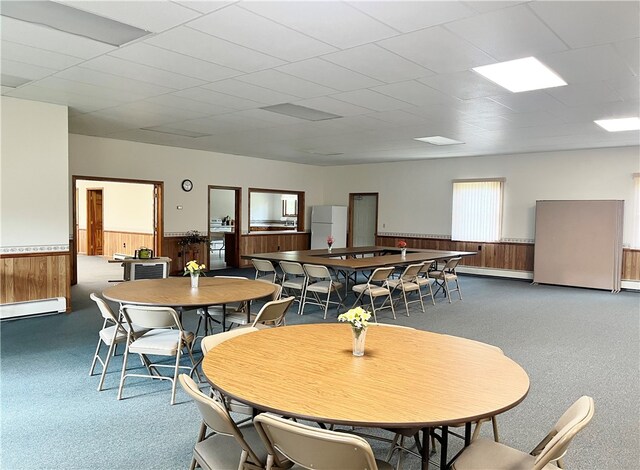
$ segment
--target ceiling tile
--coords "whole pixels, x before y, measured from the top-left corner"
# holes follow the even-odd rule
[[[94,96],[84,95],[67,90],[58,90],[42,87],[35,85],[27,85],[16,89],[11,89],[10,96],[37,101],[41,101],[69,106],[79,113],[86,113],[114,106],[120,104],[110,99]]]
[[[282,60],[276,58],[251,49],[234,44],[187,27],[179,27],[144,41],[162,48],[245,72],[252,72],[269,68],[283,64]]]
[[[280,71],[325,86],[342,91],[349,91],[361,88],[366,88],[382,84],[382,82],[320,59],[310,59],[303,61],[289,64],[276,68]]]
[[[109,56],[113,56],[175,73],[192,77],[209,82],[236,76],[241,74],[241,72],[233,69],[175,52],[151,45],[143,42],[123,47],[109,54]]]
[[[129,128],[128,125],[116,118],[89,113],[78,116],[69,117],[69,133],[73,133],[85,135],[103,136],[113,132],[125,130]]]
[[[640,97],[640,78],[636,76],[637,77],[628,77],[606,81],[608,87],[610,87],[622,100],[638,100]]]
[[[249,109],[262,106],[262,104],[251,100],[216,92],[211,90],[200,87],[196,87],[191,89],[181,90],[172,94],[176,96],[205,102],[215,106],[222,106],[225,108],[230,108],[234,110]]]
[[[116,90],[123,90],[145,96],[150,96],[167,93],[174,91],[174,89],[132,79],[121,77],[115,75],[81,67],[75,67],[57,73],[55,77],[63,79],[75,81]]]
[[[565,107],[562,103],[546,93],[546,90],[535,90],[526,92],[508,94],[492,97],[492,100],[516,112],[522,112],[543,111],[541,110],[552,111]]]
[[[631,76],[631,72],[628,67],[618,55],[616,51],[612,45],[602,45],[566,51],[553,54],[540,58],[541,61],[551,68],[558,74],[568,83],[576,83]]]
[[[181,24],[200,15],[198,12],[169,1],[117,1],[95,0],[89,1],[83,0],[79,1],[73,0],[56,0],[60,3],[101,16],[115,20],[151,32],[160,32]]]
[[[307,35],[342,49],[353,47],[397,35],[397,31],[378,21],[345,3],[332,1],[294,2],[284,2],[263,1],[259,2],[244,2],[240,4],[241,7]]]
[[[368,44],[347,50],[325,55],[323,59],[383,82],[390,83],[433,75],[433,72],[413,62],[403,58],[389,51],[374,44]]]
[[[242,46],[288,61],[298,61],[334,51],[333,47],[292,30],[237,6],[232,6],[216,11],[189,23],[188,26],[206,33]]]
[[[218,0],[213,1],[191,0],[173,0],[174,2],[202,13],[207,13],[223,8],[236,2],[237,0],[228,1]]]
[[[563,120],[556,116],[546,111],[533,111],[535,112],[517,113],[511,114],[501,118],[507,120],[512,124],[511,128],[524,127],[544,126],[555,125],[560,125],[564,124]]]
[[[547,89],[546,93],[568,106],[577,106],[590,103],[600,103],[604,102],[617,101],[621,100],[621,96],[615,91],[604,81],[594,82],[574,83],[566,86]]]
[[[300,98],[309,98],[331,94],[336,92],[337,90],[314,83],[276,70],[266,70],[250,74],[247,74],[237,77],[238,80],[256,85],[273,90],[294,95]]]
[[[335,99],[331,97],[319,97],[315,98],[297,101],[294,104],[320,110],[326,112],[342,116],[352,116],[370,113],[371,110],[357,106],[341,101]]]
[[[204,114],[207,115],[212,115],[225,113],[234,111],[233,109],[217,105],[213,106],[211,103],[197,99],[193,99],[177,96],[174,94],[168,94],[151,97],[146,99],[143,101],[169,107],[181,109]]]
[[[472,71],[463,71],[449,74],[441,74],[419,79],[418,81],[430,87],[448,95],[461,99],[468,99],[499,95],[499,94],[508,93],[508,91]]]
[[[411,105],[404,101],[400,101],[380,93],[365,89],[359,90],[332,95],[333,98],[375,111],[380,111],[395,110],[410,107]]]
[[[566,50],[566,45],[541,21],[528,9],[527,4],[510,8],[502,9],[481,15],[449,23],[445,27],[467,41],[500,61],[509,60]]]
[[[106,55],[98,58],[92,59],[83,63],[81,67],[112,74],[118,76],[129,78],[174,89],[181,89],[201,85],[205,83],[203,80],[193,78],[129,61]]]
[[[354,1],[349,3],[356,8],[402,32],[409,32],[438,25],[469,16],[475,12],[462,2],[454,1],[396,1],[392,2],[374,1]]]
[[[558,36],[573,48],[577,48],[614,42],[638,37],[640,26],[640,3],[636,1],[582,1],[578,2],[562,1],[554,1],[532,2],[529,5],[532,10],[555,31]]]
[[[373,90],[403,101],[415,106],[424,106],[428,104],[434,104],[451,103],[457,100],[423,84],[416,81],[406,81],[373,88]]]
[[[31,80],[38,80],[53,74],[57,71],[56,70],[48,68],[7,59],[3,56],[1,60],[1,67],[2,73]]]
[[[0,27],[2,39],[49,51],[61,53],[85,59],[91,58],[115,49],[115,47],[106,44],[82,37],[66,33],[45,27],[2,16],[0,18]]]
[[[74,65],[81,63],[84,59],[68,55],[45,50],[8,41],[2,40],[1,53],[2,58],[30,64],[57,70],[61,70]]]
[[[141,100],[148,96],[125,89],[115,89],[97,85],[64,79],[55,76],[51,76],[37,82],[38,86],[55,90],[65,91],[102,99],[112,100],[114,106],[120,103]]]
[[[640,75],[640,37],[635,39],[619,42],[614,45],[615,50],[630,68],[634,75]]]
[[[283,103],[287,103],[299,99],[298,97],[283,93],[259,86],[232,79],[228,79],[205,85],[203,87],[211,90],[241,98],[245,98],[259,103],[269,105]]]
[[[441,27],[433,27],[378,42],[379,45],[399,55],[415,62],[435,72],[443,73],[467,70],[477,66],[494,63],[495,59],[474,46]]]
[[[493,1],[485,0],[480,1],[476,0],[469,0],[464,2],[468,7],[480,13],[483,13],[500,9],[507,8],[514,6],[519,4],[528,2],[530,0],[520,0],[516,1],[500,0]]]

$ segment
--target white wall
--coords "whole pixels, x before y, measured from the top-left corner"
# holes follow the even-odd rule
[[[306,206],[322,204],[324,198],[323,169],[320,167],[187,149],[69,134],[69,175],[113,177],[148,180],[164,181],[165,223],[165,233],[182,233],[188,230],[208,231],[208,185],[235,186],[242,187],[242,232],[248,231],[248,187],[257,187],[306,192]],[[182,192],[181,181],[186,178],[191,179],[194,185],[192,192]],[[182,206],[183,210],[176,210],[178,205]],[[309,214],[307,210],[307,227]]]
[[[380,192],[378,232],[443,236],[451,235],[452,179],[505,177],[503,239],[533,240],[535,231],[535,200],[552,199],[612,199],[625,200],[625,244],[630,244],[633,212],[640,209],[634,206],[632,174],[640,170],[640,149],[636,147],[626,147],[527,154],[438,159],[420,161],[335,167],[325,168],[325,204],[346,205],[349,192]]]
[[[77,220],[79,229],[86,229],[87,217],[87,208],[86,189],[103,189],[103,230],[142,233],[153,233],[153,185],[148,184],[124,183],[105,181],[78,180],[76,184],[78,191]]]
[[[210,219],[222,219],[227,216],[234,220],[235,214],[235,191],[231,189],[210,189]]]
[[[2,97],[0,103],[1,111],[0,184],[0,246],[4,251],[9,247],[20,247],[29,251],[62,251],[69,248],[69,227],[68,140],[67,107],[6,97]]]

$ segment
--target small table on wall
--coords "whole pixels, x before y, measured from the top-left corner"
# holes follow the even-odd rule
[[[186,309],[203,308],[212,305],[223,305],[223,313],[222,326],[225,330],[225,304],[249,301],[272,295],[276,288],[274,284],[254,280],[216,277],[200,277],[198,289],[190,288],[190,277],[174,277],[163,279],[144,280],[125,282],[108,288],[103,291],[103,296],[108,299],[123,304],[129,304],[153,306],[181,307]],[[250,312],[247,308],[247,318],[250,319]]]
[[[374,326],[368,328],[365,355],[359,358],[352,355],[352,335],[348,324],[307,324],[268,329],[232,338],[211,349],[204,358],[203,370],[211,385],[225,394],[262,411],[269,411],[286,416],[319,422],[353,426],[392,428],[421,428],[423,432],[422,467],[428,469],[429,437],[432,428],[443,426],[441,469],[447,466],[447,427],[453,424],[466,423],[467,443],[470,436],[470,423],[479,419],[496,415],[514,407],[526,397],[529,389],[529,379],[522,367],[501,353],[467,339],[412,329]]]

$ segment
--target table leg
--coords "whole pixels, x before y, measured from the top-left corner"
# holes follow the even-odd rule
[[[465,422],[465,431],[464,446],[466,447],[470,445],[471,437],[471,422],[467,422],[466,424]]]
[[[448,426],[442,426],[441,449],[440,468],[444,470],[448,468],[447,464],[448,444],[448,437],[449,433],[448,430]]]
[[[429,467],[430,443],[431,428],[427,427],[422,429],[422,454],[421,452],[422,460],[422,470],[428,470]]]
[[[249,326],[251,325],[251,316],[250,311],[251,301],[247,301],[246,303],[247,317],[247,321],[246,325]]]
[[[222,332],[226,331],[226,304],[223,304],[222,307],[223,308],[222,315]]]

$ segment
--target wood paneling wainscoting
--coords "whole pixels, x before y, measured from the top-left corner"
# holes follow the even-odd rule
[[[111,257],[116,253],[123,253],[133,256],[136,250],[142,247],[153,248],[154,242],[152,233],[125,232],[121,231],[104,231],[103,256],[107,257]]]
[[[533,272],[534,266],[534,243],[509,243],[459,242],[448,239],[395,237],[385,236],[376,236],[376,244],[382,246],[397,246],[397,242],[402,239],[406,241],[409,248],[431,249],[459,251],[477,251],[478,255],[471,257],[463,257],[461,265],[498,269]],[[623,267],[622,280],[640,280],[640,250],[623,249]]]
[[[310,233],[306,232],[288,233],[272,234],[268,232],[261,232],[257,234],[245,234],[241,235],[240,246],[240,256],[262,253],[281,251],[302,250],[310,250]],[[240,267],[245,267],[252,266],[250,260],[240,259]]]
[[[66,252],[6,254],[0,255],[0,303],[4,304],[11,303],[33,301],[61,297],[66,299],[66,311],[71,312],[71,306],[70,251]]]
[[[208,265],[208,248],[207,243],[202,243],[197,246],[192,246],[190,249],[186,250],[183,258],[183,251],[179,243],[183,236],[177,236],[171,237],[165,236],[163,239],[162,252],[162,256],[171,258],[169,270],[170,275],[180,275],[184,273],[185,258],[187,262],[194,259],[200,264]]]
[[[78,229],[77,234],[77,240],[78,244],[77,245],[78,253],[81,254],[87,254],[87,233],[86,229]]]

